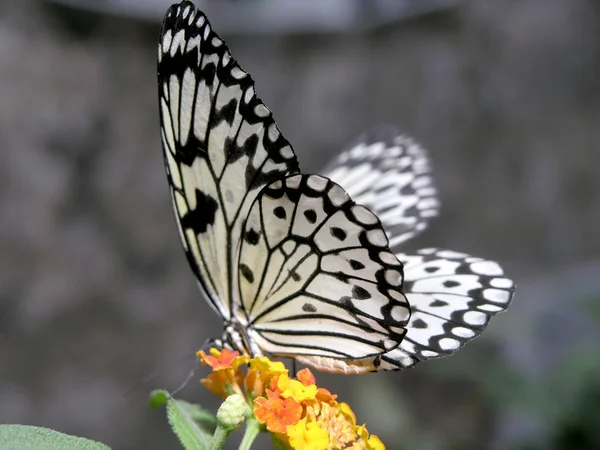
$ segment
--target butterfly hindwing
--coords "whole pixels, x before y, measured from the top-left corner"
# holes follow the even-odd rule
[[[233,59],[223,40],[213,31],[205,15],[190,2],[185,1],[171,7],[165,17],[160,37],[158,53],[158,75],[161,130],[165,162],[180,233],[188,259],[213,306],[226,319],[231,318],[232,293],[237,273],[236,261],[243,223],[252,203],[262,188],[272,182],[298,170],[297,160],[290,144],[281,134],[269,111],[256,95],[253,80]]]
[[[437,215],[439,207],[436,190],[433,184],[431,173],[431,165],[425,150],[411,138],[401,133],[395,126],[381,126],[362,136],[346,150],[341,153],[324,171],[327,176],[342,186],[356,202],[364,205],[370,209],[379,217],[389,238],[390,247],[394,248],[425,229],[429,219]]]
[[[404,335],[410,312],[402,291],[402,266],[388,247],[387,239],[376,216],[367,209],[353,202],[340,186],[326,178],[315,175],[294,175],[271,184],[261,192],[250,211],[244,233],[240,256],[240,297],[249,317],[248,334],[263,350],[276,355],[330,357],[343,359],[362,358],[383,353],[397,347]]]
[[[432,249],[422,249],[414,255],[397,254],[398,258],[403,262],[405,277],[405,293],[411,305],[411,317],[404,340],[398,348],[382,356],[382,368],[396,370],[411,366],[423,360],[451,355],[466,343],[480,335],[494,314],[505,311],[514,296],[515,283],[504,276],[503,269],[495,262],[448,250]]]

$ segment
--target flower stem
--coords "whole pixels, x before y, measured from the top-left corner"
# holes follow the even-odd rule
[[[261,424],[257,421],[255,417],[251,416],[247,418],[246,425],[245,433],[242,441],[240,445],[239,450],[249,450],[253,442],[261,430]]]
[[[213,435],[210,446],[210,450],[220,450],[223,446],[226,440],[229,435],[233,430],[230,428],[225,427],[220,423],[218,423],[217,427]]]

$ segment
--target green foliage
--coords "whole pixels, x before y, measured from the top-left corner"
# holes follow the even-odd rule
[[[210,413],[198,406],[181,400],[175,400],[167,391],[161,390],[156,390],[151,393],[150,398],[150,408],[155,409],[162,404],[166,404],[167,410],[167,417],[170,425],[183,447],[187,450],[208,450],[216,425],[216,417]]]
[[[21,450],[111,450],[108,446],[91,440],[72,436],[57,432],[49,429],[31,426],[19,425],[0,425],[0,441],[2,449]]]
[[[160,390],[155,390],[150,393],[149,400],[149,405],[152,410],[155,410],[161,406],[166,405],[170,397],[170,395],[167,391],[158,389]]]
[[[241,420],[236,422],[236,426],[232,426],[229,419],[230,412],[222,413],[226,420],[218,420],[219,414],[216,416],[198,405],[175,399],[166,391],[158,390],[151,393],[150,398],[150,406],[154,409],[161,405],[167,405],[167,417],[170,425],[183,447],[187,450],[216,450],[222,448],[227,438],[243,421],[247,413],[247,406],[243,399],[228,398],[221,407],[231,408],[232,404],[242,411]],[[261,430],[260,424],[253,419],[248,421],[245,435],[240,448],[249,449],[256,436]]]
[[[561,450],[565,449],[594,450],[600,448],[600,429],[597,422],[600,417],[600,359],[592,357],[594,348],[568,359],[568,364],[563,365],[547,386],[545,393],[547,398],[546,403],[555,402],[549,422],[552,431],[549,444],[542,446],[530,446],[535,450]]]
[[[578,352],[569,354],[547,379],[534,382],[509,371],[505,368],[495,367],[494,376],[489,377],[484,389],[495,401],[504,406],[515,409],[537,418],[551,431],[548,441],[542,444],[537,442],[527,443],[517,446],[514,450],[562,450],[566,449],[591,450],[600,448],[600,430],[598,423],[600,412],[600,358],[594,357],[597,353],[596,348],[582,348]]]

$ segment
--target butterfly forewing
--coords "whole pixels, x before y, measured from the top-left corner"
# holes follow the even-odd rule
[[[244,221],[254,200],[262,188],[275,180],[297,171],[297,161],[289,142],[282,136],[269,111],[256,95],[251,77],[240,68],[219,36],[213,32],[204,14],[195,10],[192,3],[185,1],[171,7],[165,17],[159,43],[158,56],[159,99],[162,141],[169,182],[180,233],[189,261],[212,304],[224,318],[230,319],[234,289],[237,277],[237,255]]]
[[[390,245],[392,249],[425,229],[429,219],[437,215],[439,207],[436,190],[431,177],[431,165],[425,150],[411,138],[401,133],[395,126],[381,126],[362,136],[346,150],[341,153],[325,170],[326,176],[343,186],[355,201],[368,207],[379,217],[388,236]]]
[[[241,248],[240,263],[240,298],[251,319],[248,325],[249,335],[263,350],[276,355],[306,355],[347,359],[362,358],[383,353],[397,347],[401,341],[410,315],[409,307],[402,292],[402,266],[389,250],[387,239],[379,221],[370,211],[352,201],[340,186],[326,178],[314,175],[295,175],[273,183],[261,192],[250,211]]]

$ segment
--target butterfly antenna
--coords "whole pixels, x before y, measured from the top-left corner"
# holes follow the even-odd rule
[[[199,359],[196,357],[194,366],[182,384],[170,393],[171,397],[173,397],[186,387],[189,382],[195,375],[198,368]],[[201,348],[202,351],[204,351],[215,344],[216,340],[212,339],[206,339],[204,343]]]
[[[147,376],[142,380],[136,383],[125,392],[124,397],[128,396],[133,392],[142,386],[145,385],[154,379],[160,373],[166,369],[174,364],[176,364],[186,360],[192,357],[195,357],[195,355],[189,355],[189,354],[175,360],[165,364],[165,365],[154,370],[151,374]]]
[[[170,396],[173,397],[186,387],[189,382],[195,375],[198,367],[199,359],[197,358],[196,357],[194,366],[186,378],[183,383],[170,393]]]
[[[201,350],[204,351],[210,350],[211,347],[215,346],[219,347],[223,347],[223,345],[221,341],[217,339],[209,338],[205,340],[203,346],[202,344]]]
[[[195,363],[193,368],[186,378],[184,382],[173,393],[178,392],[185,387],[185,386],[194,375],[197,369],[198,365],[197,366],[198,360],[195,353],[192,355],[186,355],[168,363],[163,366],[156,369],[149,375],[145,377],[142,381],[138,382],[128,389],[124,395],[126,397],[139,388],[153,380],[157,375],[168,367],[193,357],[195,358]],[[204,343],[201,348],[206,349],[208,345],[209,345],[215,341],[211,339],[206,339]]]

